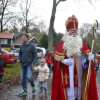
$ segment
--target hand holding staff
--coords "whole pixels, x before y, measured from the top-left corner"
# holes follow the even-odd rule
[[[98,21],[96,19],[96,23],[97,25],[95,29],[95,22],[93,25],[93,37],[92,41],[91,54],[93,51],[94,44],[95,36],[94,34],[97,32],[98,28]],[[88,82],[90,78],[89,75],[90,77],[90,68],[91,62],[90,60],[89,64],[87,76],[86,83],[84,96],[84,100],[86,100],[85,96],[86,98],[86,94]]]

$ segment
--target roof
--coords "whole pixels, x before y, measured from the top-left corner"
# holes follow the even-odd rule
[[[14,41],[13,42],[14,45],[21,45],[23,43],[22,36],[19,37]]]
[[[13,33],[0,33],[0,39],[13,39]]]
[[[21,45],[23,43],[22,36],[19,36],[14,42],[13,40],[14,45]],[[34,43],[39,43],[39,41],[34,37],[33,37],[28,41]],[[35,39],[35,41],[31,41],[34,40]]]
[[[34,37],[33,37],[28,41],[32,41],[34,38],[39,44],[39,41]]]
[[[13,36],[15,39],[22,35],[22,33],[14,33],[14,36]]]

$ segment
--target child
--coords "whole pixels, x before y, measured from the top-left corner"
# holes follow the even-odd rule
[[[53,64],[52,62],[53,60],[53,56],[49,49],[47,49],[45,56],[47,65],[48,65],[50,72],[51,75],[52,69],[53,65],[52,67]],[[50,75],[49,76],[50,78]]]
[[[39,52],[37,65],[39,66],[40,65],[40,61],[43,57],[45,60],[45,55],[44,57],[43,52]]]
[[[40,66],[36,67],[34,67],[35,72],[36,71],[39,71],[38,77],[40,89],[40,96],[44,95],[43,94],[43,90],[44,90],[46,95],[47,93],[47,86],[46,86],[49,75],[49,68],[47,66],[46,62],[44,58],[43,57],[40,61]]]

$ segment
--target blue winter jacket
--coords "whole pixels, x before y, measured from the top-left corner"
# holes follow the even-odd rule
[[[26,44],[22,44],[20,48],[19,55],[19,59],[21,63],[22,66],[28,66],[35,65],[35,64],[37,60],[37,52],[36,48],[32,43],[28,43],[26,46]]]

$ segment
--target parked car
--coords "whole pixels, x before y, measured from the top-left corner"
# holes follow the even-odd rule
[[[19,56],[19,52],[20,48],[16,49],[16,50],[9,52],[15,54],[15,60],[17,60]]]
[[[36,47],[38,56],[39,54],[39,52],[43,52],[44,56],[46,52],[46,49],[42,47]]]
[[[3,58],[4,64],[14,64],[15,62],[15,55],[14,54],[7,51],[3,49],[1,49],[1,51],[3,54]]]

